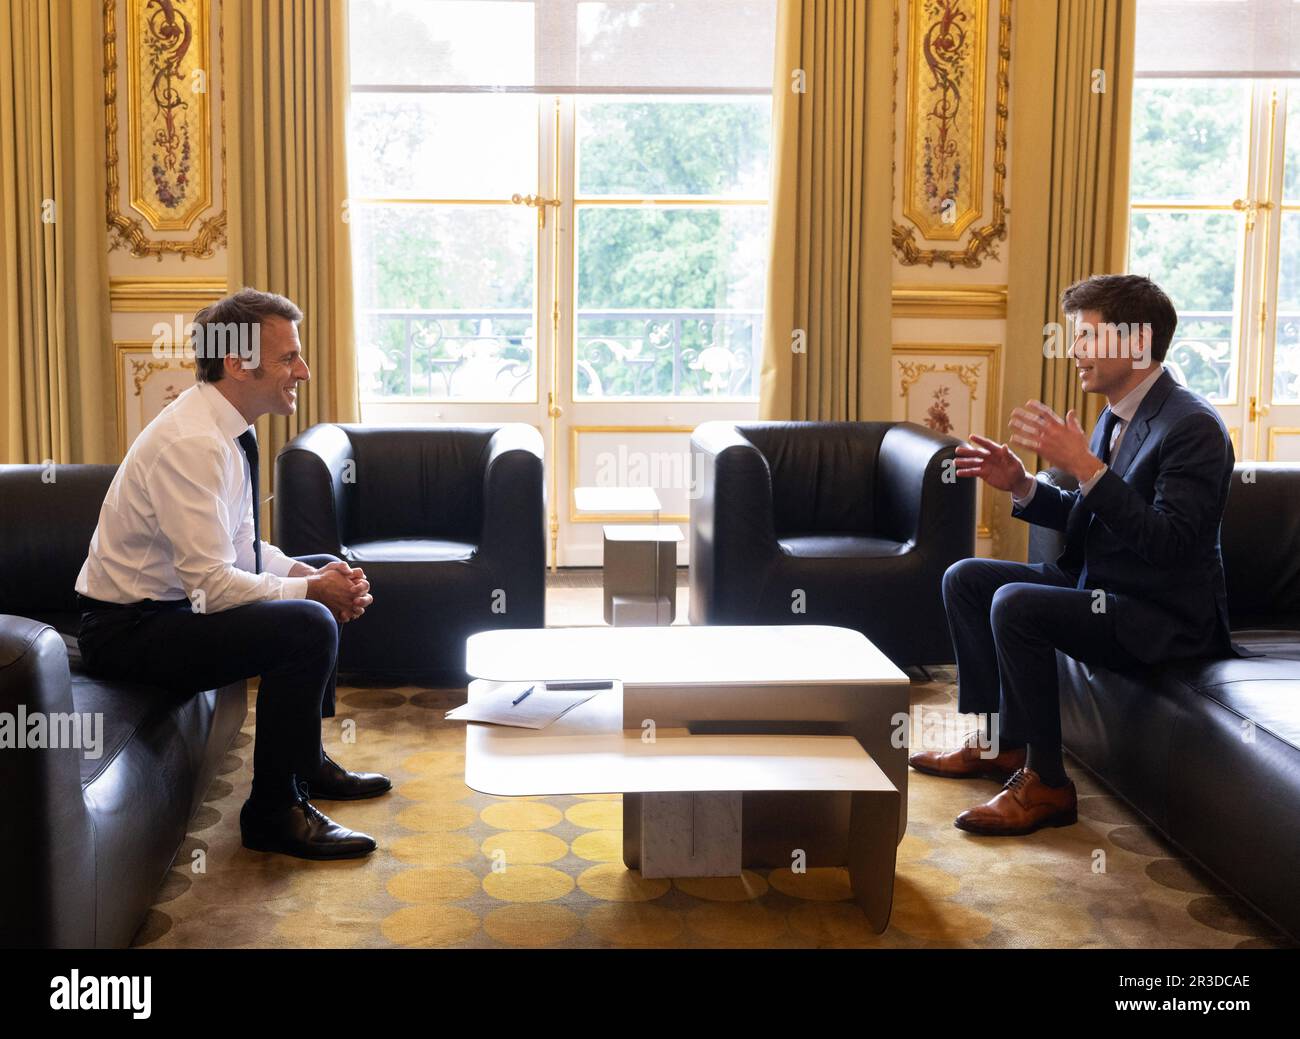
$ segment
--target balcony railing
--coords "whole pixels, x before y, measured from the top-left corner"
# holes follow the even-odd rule
[[[660,309],[588,310],[577,313],[576,392],[580,399],[742,399],[756,397],[762,314],[760,310]],[[378,398],[521,402],[536,399],[536,342],[531,309],[461,310],[386,309],[362,311],[360,342],[363,394]]]

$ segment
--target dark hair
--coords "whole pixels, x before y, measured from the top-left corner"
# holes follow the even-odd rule
[[[191,341],[196,355],[196,379],[201,382],[217,382],[224,376],[224,357],[231,351],[229,338],[225,333],[231,329],[246,329],[253,325],[260,325],[266,317],[278,316],[295,323],[302,321],[303,313],[292,301],[280,295],[246,287],[200,310],[194,318]]]
[[[1177,313],[1167,294],[1148,277],[1129,274],[1094,275],[1067,287],[1061,297],[1062,308],[1068,316],[1087,310],[1099,312],[1104,323],[1119,325],[1143,325],[1151,327],[1151,359],[1156,363],[1163,362],[1177,326]]]

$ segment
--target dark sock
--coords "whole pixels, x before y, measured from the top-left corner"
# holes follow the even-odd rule
[[[1065,771],[1060,747],[1046,747],[1031,745],[1027,748],[1026,767],[1037,773],[1042,782],[1051,787],[1061,787],[1066,785],[1069,781]]]

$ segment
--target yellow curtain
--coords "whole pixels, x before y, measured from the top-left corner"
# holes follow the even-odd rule
[[[1122,272],[1126,265],[1136,0],[1060,0],[1058,4],[1016,3],[1012,109],[1015,114],[1011,169],[1013,258],[1008,287],[1008,341],[1026,363],[1032,354],[1035,364],[1020,364],[1018,392],[1011,394],[1013,404],[1036,395],[1061,413],[1076,407],[1091,425],[1104,403],[1091,394],[1086,400],[1069,359],[1043,356],[1044,324],[1065,321],[1058,304],[1062,290],[1073,282],[1093,274]]]
[[[767,286],[760,411],[764,419],[884,420],[890,416],[892,141],[893,12],[890,3],[849,0],[779,0],[774,87],[770,265]]]
[[[312,378],[299,392],[298,411],[292,418],[269,416],[258,423],[263,501],[273,492],[274,456],[295,434],[319,422],[356,422],[359,416],[347,198],[345,135],[348,85],[347,44],[347,5],[345,0],[225,0],[222,9],[226,72],[227,158],[230,221],[228,275],[232,290],[245,285],[289,296],[305,313],[299,330]],[[263,531],[270,532],[270,510],[264,506]]]
[[[116,458],[105,208],[103,58],[99,19],[88,16],[81,0],[0,0],[0,321],[4,322],[0,362],[4,385],[0,421],[0,460],[7,462],[108,462]]]

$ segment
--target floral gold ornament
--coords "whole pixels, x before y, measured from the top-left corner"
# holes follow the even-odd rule
[[[991,223],[973,228],[984,212],[983,180],[985,160],[985,79],[988,0],[911,0],[909,11],[906,126],[903,150],[902,212],[906,222],[894,224],[891,239],[897,257],[903,265],[946,263],[951,267],[979,268],[985,256],[996,256],[996,242],[1006,238],[1005,184],[1009,83],[1011,0],[1000,0]],[[965,248],[922,248],[921,241],[959,241],[966,237]],[[894,8],[895,40],[895,93],[897,89],[897,56],[900,14],[897,0]]]
[[[127,180],[130,208],[139,218],[122,211],[119,204],[122,176],[119,166],[118,59],[117,0],[103,0],[103,20],[107,188],[106,209],[111,248],[125,247],[136,257],[175,255],[210,258],[226,239],[226,212],[213,213],[212,170],[214,159],[211,120],[211,6],[209,0],[124,0],[126,87]],[[187,239],[159,240],[150,236],[150,231],[193,231]],[[222,195],[224,200],[225,172],[222,168]]]

